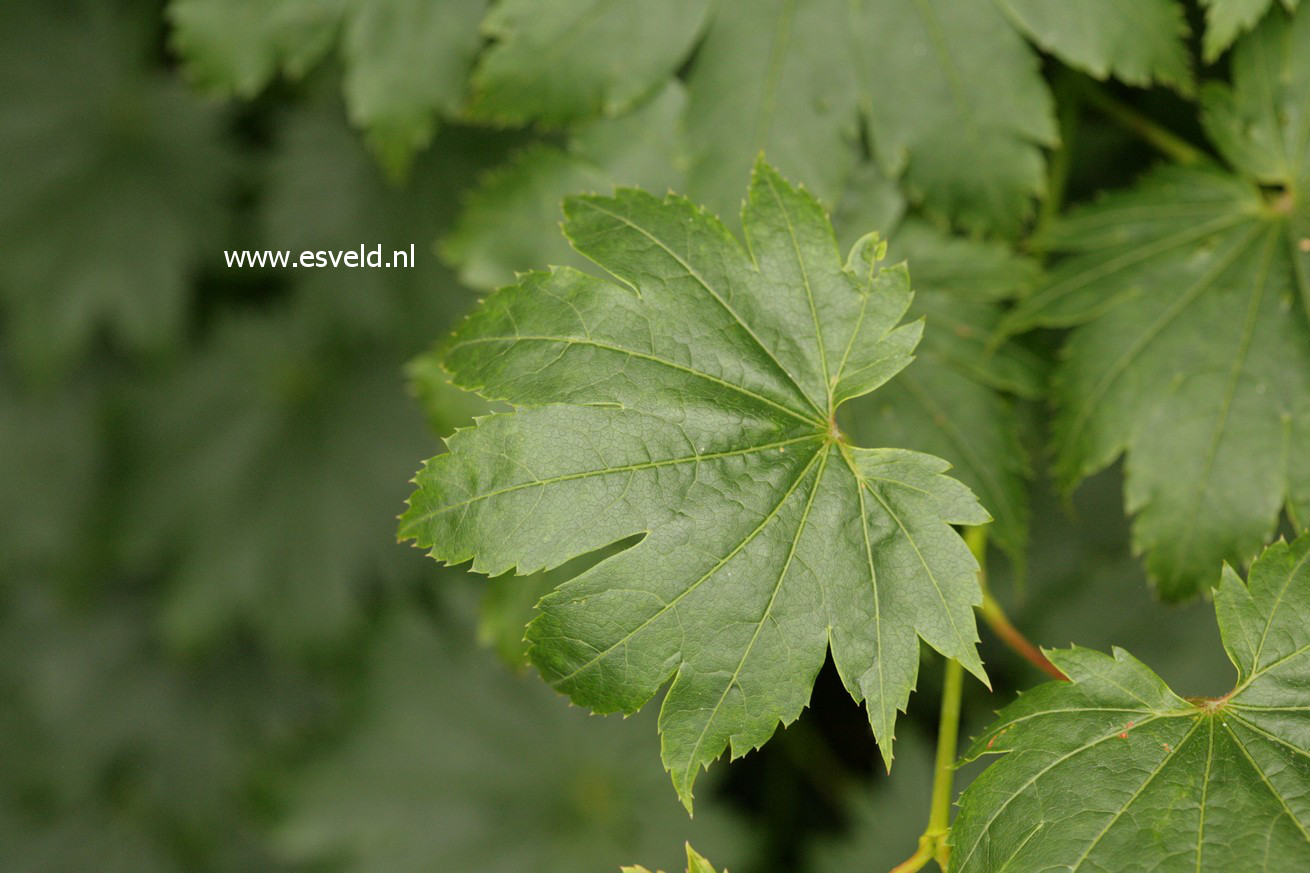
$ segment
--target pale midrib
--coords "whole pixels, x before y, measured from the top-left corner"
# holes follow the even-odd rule
[[[1229,735],[1246,760],[1259,777],[1261,782],[1269,791],[1306,840],[1310,843],[1310,832],[1291,810],[1285,799],[1275,788],[1264,771],[1254,759],[1245,745],[1227,724],[1221,720],[1220,725]]]
[[[1067,444],[1075,442],[1099,405],[1101,398],[1154,339],[1177,318],[1181,316],[1204,291],[1247,252],[1249,246],[1259,237],[1261,228],[1257,227],[1165,310],[1104,373],[1101,379],[1084,400],[1062,441]]]
[[[1260,673],[1260,660],[1267,641],[1268,635],[1278,611],[1287,592],[1291,587],[1301,569],[1310,563],[1310,549],[1307,549],[1306,554],[1292,567],[1273,604],[1270,609],[1259,643],[1252,659],[1252,679]]]
[[[520,483],[442,506],[413,520],[411,524],[421,523],[441,514],[473,503],[530,488],[546,486],[562,482],[615,474],[745,455],[788,446],[799,442],[820,440],[821,434],[808,434],[782,441],[720,452],[694,455],[577,472]]]
[[[924,571],[932,583],[950,623],[961,653],[973,648],[973,641],[966,640],[961,632],[940,584],[917,542],[900,517],[875,489],[868,487],[869,491],[897,525],[908,543],[910,544]],[[856,477],[864,481],[852,464],[851,468]],[[951,655],[958,658],[961,655]]]
[[[848,460],[856,490],[860,512],[861,525],[870,580],[874,601],[875,646],[877,663],[879,721],[886,739],[888,761],[893,757],[891,753],[895,718],[894,704],[887,699],[886,688],[886,669],[883,654],[883,631],[881,621],[881,599],[878,578],[875,568],[869,531],[867,508],[862,480]],[[889,707],[893,707],[889,714]]]
[[[778,208],[785,221],[799,272],[800,271],[815,334],[815,341],[821,365],[824,385],[827,392],[828,412],[830,416],[834,413],[833,402],[833,381],[831,381],[824,339],[817,310],[811,281],[806,260],[801,249],[790,213],[778,192],[771,176],[766,176],[766,182]]]
[[[1259,321],[1261,305],[1266,291],[1278,234],[1271,230],[1252,295],[1242,332],[1221,405],[1206,451],[1202,474],[1196,478],[1191,500],[1185,502],[1185,520],[1180,526],[1182,533],[1176,538],[1174,552],[1177,567],[1185,564],[1184,556],[1197,527],[1193,522],[1200,509],[1202,499],[1209,490],[1209,482],[1228,423],[1232,407],[1250,352],[1251,346]]]
[[[635,628],[568,674],[550,680],[552,685],[559,685],[569,681],[604,658],[620,646],[630,641],[639,633],[688,596],[716,573],[758,536],[779,513],[788,500],[804,480],[826,448],[821,447],[805,465],[798,476],[788,487],[779,501],[752,531],[727,554],[719,560],[704,574],[657,611]]]
[[[1160,763],[1149,775],[1126,802],[1120,807],[1086,848],[1069,873],[1074,873],[1081,868],[1104,837],[1153,782],[1156,778],[1179,753],[1200,727],[1201,720],[1199,719],[1177,745],[1170,749]]]
[[[662,240],[625,216],[603,207],[591,200],[580,200],[579,202],[620,222],[644,236],[663,251],[681,267],[690,278],[694,279],[752,340],[762,353],[766,356],[797,392],[800,397],[822,418],[824,413],[794,377],[747,323],[741,317],[734,308],[713,289],[705,278]]]
[[[1032,305],[1023,307],[1023,310],[1033,310],[1033,315],[1028,316],[1034,323],[1053,324],[1058,322],[1040,318],[1041,310],[1088,285],[1209,236],[1217,234],[1250,220],[1252,216],[1245,214],[1225,215],[1209,224],[1193,227],[1142,246],[1133,248],[1120,256],[1098,262],[1094,268],[1076,274],[1047,287],[1033,296]],[[1096,253],[1085,253],[1089,256]]]
[[[690,367],[653,355],[598,341],[588,337],[576,337],[560,335],[516,335],[510,336],[478,337],[449,345],[449,352],[466,346],[496,343],[545,342],[589,346],[658,364],[707,381],[769,406],[807,424],[815,425],[822,429],[827,428],[827,423],[819,419],[809,417],[785,405],[742,386]]]
[[[771,614],[795,556],[799,543],[807,525],[810,512],[821,485],[828,458],[832,451],[826,447],[816,454],[816,459],[821,459],[814,483],[799,521],[788,552],[763,614],[757,624],[754,632],[742,655],[736,668],[706,720],[694,745],[684,773],[684,785],[690,784],[691,777],[698,765],[697,760],[706,736],[728,694],[737,682],[749,656]]]

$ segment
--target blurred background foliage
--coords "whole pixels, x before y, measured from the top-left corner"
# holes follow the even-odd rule
[[[808,712],[763,750],[717,772],[689,822],[660,767],[654,727],[586,716],[526,673],[520,636],[536,598],[563,577],[475,579],[395,544],[394,525],[416,465],[482,407],[449,387],[423,352],[484,292],[529,267],[576,261],[556,231],[562,195],[626,184],[686,190],[731,220],[757,148],[828,201],[846,243],[873,227],[891,233],[894,257],[908,256],[929,327],[920,362],[852,417],[859,440],[920,447],[949,457],[997,516],[998,590],[1032,638],[1049,645],[1126,646],[1189,694],[1218,693],[1229,676],[1207,608],[1157,605],[1130,553],[1116,470],[1096,478],[1065,503],[1027,472],[1045,437],[1040,395],[1055,342],[1041,333],[988,358],[981,349],[1003,303],[1032,285],[1041,265],[1011,244],[1039,185],[1023,177],[1002,202],[968,201],[929,175],[962,168],[919,166],[894,184],[855,118],[861,88],[827,52],[840,38],[836,3],[802,3],[785,56],[769,58],[766,14],[693,0],[660,5],[639,52],[615,56],[610,19],[579,20],[581,4],[561,2],[553,19],[527,0],[460,0],[179,0],[13,1],[0,5],[0,805],[0,869],[19,871],[478,871],[522,873],[616,869],[623,862],[675,868],[684,839],[735,873],[877,869],[907,856],[925,819],[936,702],[930,668],[902,726],[895,779],[880,771],[865,718],[826,668]],[[1072,200],[1131,180],[1152,158],[1131,135],[1087,115],[1066,125]],[[417,249],[410,271],[228,269],[224,250],[348,248]],[[1174,92],[1158,89],[1122,93],[1188,133],[1192,115]],[[995,688],[1027,687],[1040,677],[984,639]],[[966,701],[966,736],[1009,698],[972,685]],[[931,129],[880,117],[872,127],[912,152]],[[1008,141],[1021,164],[1055,139],[1053,122]],[[1005,31],[1030,58],[1010,75],[1070,74]],[[756,128],[752,108],[770,74],[784,104]],[[899,86],[908,104],[937,85],[910,77]],[[550,78],[522,65],[533,53],[553,58]]]

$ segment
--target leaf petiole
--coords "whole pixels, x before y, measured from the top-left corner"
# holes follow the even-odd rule
[[[987,536],[985,527],[975,526],[966,529],[964,538],[979,564],[978,580],[984,599],[978,611],[983,620],[1004,644],[1037,668],[1057,680],[1067,680],[1066,676],[1029,640],[1017,629],[1009,619],[1000,603],[991,592],[987,580],[986,559],[985,555]]]

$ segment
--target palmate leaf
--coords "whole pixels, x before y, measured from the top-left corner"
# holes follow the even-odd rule
[[[1214,61],[1241,35],[1254,27],[1274,5],[1274,0],[1200,0],[1206,11],[1206,28],[1203,40],[1204,59],[1208,62]],[[1282,0],[1282,6],[1289,12],[1295,11],[1299,4],[1299,0]]]
[[[922,325],[897,325],[911,300],[906,269],[881,266],[878,241],[863,238],[843,269],[827,219],[818,203],[760,163],[743,213],[749,251],[710,215],[677,196],[661,200],[637,190],[568,200],[566,232],[578,250],[614,275],[621,285],[565,269],[533,274],[493,296],[445,344],[446,364],[457,384],[518,407],[448,439],[449,450],[422,469],[400,532],[448,564],[469,561],[478,573],[534,572],[640,533],[641,542],[603,561],[544,599],[528,634],[533,662],[554,686],[597,712],[635,711],[672,679],[660,716],[664,762],[688,807],[695,774],[730,746],[735,757],[764,743],[778,726],[799,716],[828,648],[851,695],[867,701],[873,730],[889,763],[896,712],[904,709],[917,674],[920,638],[981,676],[972,606],[979,602],[974,560],[949,523],[978,524],[989,518],[966,487],[944,475],[945,462],[913,451],[851,447],[833,424],[837,406],[878,387],[908,363]]]
[[[1185,41],[1190,34],[1182,6],[1175,0],[1097,0],[1072,4],[1057,0],[999,0],[999,4],[1015,24],[1037,44],[1072,66],[1101,79],[1112,76],[1128,84],[1143,86],[1156,82],[1167,84],[1185,93],[1191,92],[1193,78],[1189,52]]]
[[[1042,146],[1052,146],[1058,141],[1052,101],[1038,68],[1038,58],[993,4],[964,0],[861,0],[850,5],[850,31],[863,104],[877,154],[893,173],[901,176],[908,191],[928,208],[971,230],[996,230],[1013,235],[1030,212],[1032,199],[1044,189]]]
[[[734,216],[739,211],[741,190],[758,155],[764,151],[781,172],[805,184],[826,202],[834,202],[856,161],[858,136],[856,87],[846,33],[847,2],[839,0],[798,3],[789,0],[717,3],[714,15],[687,78],[688,102],[684,123],[690,148],[687,193],[720,217]]]
[[[141,63],[151,39],[131,19],[97,6],[74,11],[61,4],[6,4],[0,14],[0,111],[9,122],[0,127],[0,164],[13,169],[0,175],[0,302],[5,350],[29,377],[63,376],[103,337],[116,349],[145,357],[175,350],[184,331],[191,302],[191,273],[223,248],[224,198],[236,162],[221,138],[223,117],[158,70]],[[79,58],[77,65],[50,65],[50,56]]]
[[[1282,508],[1303,526],[1310,518],[1310,456],[1297,448],[1310,442],[1310,324],[1303,303],[1310,300],[1306,181],[1310,160],[1310,62],[1292,47],[1310,42],[1310,13],[1302,11],[1293,23],[1279,12],[1239,45],[1233,56],[1234,86],[1206,88],[1207,128],[1238,174],[1211,168],[1157,170],[1134,189],[1077,212],[1050,232],[1045,245],[1075,255],[1053,270],[1048,283],[1016,310],[1009,328],[1075,325],[1055,380],[1057,473],[1067,486],[1127,454],[1126,504],[1134,516],[1134,544],[1148,553],[1148,569],[1163,596],[1175,599],[1193,595],[1212,582],[1221,560],[1244,564],[1274,532]]]
[[[279,73],[300,77],[338,44],[343,61],[343,89],[351,121],[364,130],[383,164],[397,176],[407,170],[414,153],[432,142],[438,115],[453,113],[463,101],[470,69],[481,43],[479,24],[487,6],[483,0],[284,0],[172,0],[168,12],[173,28],[171,39],[192,82],[210,92],[253,97]]]
[[[1227,568],[1214,598],[1224,646],[1238,673],[1237,687],[1221,698],[1187,700],[1176,695],[1153,671],[1121,649],[1110,656],[1080,648],[1047,653],[1072,681],[1041,686],[1004,709],[997,723],[976,741],[967,756],[1004,755],[965,790],[952,832],[951,871],[1041,870],[1282,871],[1310,868],[1310,714],[1305,691],[1310,685],[1310,536],[1271,546],[1252,567],[1248,584]]]
[[[708,0],[667,0],[656,5],[642,0],[613,0],[603,3],[587,0],[499,0],[482,23],[482,31],[494,41],[482,54],[472,77],[471,116],[500,123],[521,124],[536,121],[558,124],[625,111],[661,88],[686,57],[703,26],[710,5]]]

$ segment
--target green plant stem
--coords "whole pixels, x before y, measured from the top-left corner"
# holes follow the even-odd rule
[[[1193,165],[1207,161],[1206,154],[1139,111],[1117,99],[1104,88],[1088,79],[1084,79],[1081,91],[1085,101],[1168,157],[1183,165]]]
[[[949,832],[963,683],[963,668],[956,659],[946,659],[929,821],[919,840],[918,850],[911,857],[894,868],[892,873],[914,873],[934,860],[944,872],[949,861],[950,847],[946,840]]]
[[[978,610],[984,622],[1001,641],[1013,651],[1053,678],[1063,680],[1068,679],[1042,652],[1017,629],[1009,619],[1000,603],[989,589],[986,557],[987,529],[981,525],[965,529],[965,540],[979,565],[978,580],[984,600]]]

